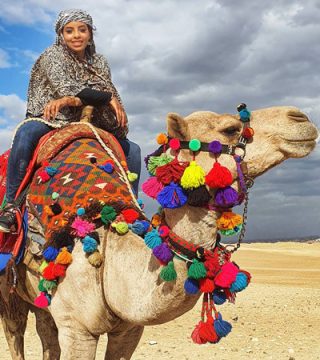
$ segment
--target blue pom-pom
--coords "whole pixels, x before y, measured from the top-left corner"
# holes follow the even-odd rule
[[[199,286],[198,281],[194,279],[189,278],[185,280],[184,287],[186,293],[192,295],[194,295],[198,293],[199,291]]]
[[[85,209],[81,207],[82,208],[78,208],[76,213],[77,213],[78,216],[81,216],[85,214]]]
[[[157,197],[157,200],[163,208],[170,208],[172,209],[181,207],[186,204],[187,200],[187,197],[183,191],[183,190],[179,185],[174,183],[175,182],[171,182],[170,185],[164,187],[159,193]]]
[[[238,273],[236,276],[236,280],[231,284],[230,291],[233,292],[239,292],[243,290],[247,287],[248,283],[248,281],[247,276],[243,273],[242,272],[238,272]]]
[[[240,119],[242,122],[246,122],[250,120],[251,113],[246,108],[244,109],[239,112],[240,118]]]
[[[57,169],[53,167],[48,166],[44,168],[46,169],[44,170],[49,174],[47,175],[53,176],[57,173]]]
[[[149,230],[150,226],[150,222],[145,220],[144,220],[139,221],[142,223],[144,227],[144,231],[145,233]]]
[[[87,237],[86,235],[82,241],[83,245],[83,251],[87,253],[91,253],[95,251],[97,248],[97,241],[93,238],[87,235]]]
[[[144,240],[145,244],[151,249],[155,248],[157,246],[161,245],[162,241],[162,240],[159,235],[157,230],[155,229],[153,229],[153,230],[149,232],[145,235]]]
[[[111,163],[107,163],[103,165],[98,165],[98,169],[99,168],[107,173],[111,174],[113,172],[114,168],[112,164]]]
[[[144,204],[142,199],[138,199],[137,201],[141,209],[145,208],[144,207]]]
[[[228,322],[223,320],[221,315],[222,314],[218,313],[218,320],[217,318],[214,322],[214,328],[219,338],[221,338],[227,336],[230,332],[232,328],[232,325]]]
[[[221,305],[225,302],[227,298],[225,292],[223,290],[219,290],[215,289],[213,293],[213,300],[216,305]]]
[[[146,233],[146,230],[144,224],[143,225],[142,221],[136,220],[133,224],[129,224],[129,229],[131,229],[134,233],[138,235],[142,235]]]
[[[51,246],[49,246],[42,252],[43,256],[47,262],[54,261],[56,258],[59,252],[59,250]]]
[[[46,291],[45,295],[48,301],[48,307],[51,303],[52,296],[48,293]]]

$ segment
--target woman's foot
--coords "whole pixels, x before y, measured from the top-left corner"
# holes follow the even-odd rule
[[[15,232],[17,229],[16,213],[18,210],[14,205],[10,204],[8,204],[0,213],[0,232],[9,233]]]

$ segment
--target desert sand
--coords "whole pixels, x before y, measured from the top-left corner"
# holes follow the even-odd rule
[[[234,330],[217,344],[196,345],[191,341],[190,334],[200,318],[201,301],[188,313],[172,322],[159,326],[147,327],[132,360],[151,359],[155,360],[162,359],[215,359],[219,360],[230,359],[244,359],[309,360],[320,359],[320,242],[310,243],[302,243],[286,242],[271,244],[263,243],[242,245],[239,251],[234,254],[234,259],[240,267],[252,273],[252,282],[246,290],[238,294],[235,304],[228,303],[218,307],[224,318],[232,324]],[[35,331],[34,318],[31,314],[26,333],[25,342],[26,360],[41,360],[41,345]],[[0,360],[11,360],[2,329],[0,326]],[[97,353],[97,360],[104,359],[104,352],[108,338],[104,335],[100,340]]]

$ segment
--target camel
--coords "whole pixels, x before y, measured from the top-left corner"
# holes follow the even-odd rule
[[[24,359],[23,350],[23,337],[28,309],[32,309],[36,314],[39,333],[44,347],[43,359],[95,359],[97,343],[100,335],[108,333],[108,343],[104,359],[110,360],[126,360],[130,359],[138,344],[143,332],[144,326],[161,324],[175,319],[193,308],[198,300],[200,295],[188,295],[184,290],[184,280],[188,277],[185,262],[173,260],[178,276],[174,282],[164,282],[159,277],[160,265],[140,237],[130,231],[121,236],[115,232],[107,231],[105,235],[104,264],[99,270],[89,264],[79,242],[75,246],[73,253],[73,262],[68,268],[65,279],[60,283],[47,310],[38,309],[31,305],[37,294],[38,276],[21,265],[19,270],[25,280],[19,283],[18,292],[21,298],[22,314],[19,320],[13,321],[6,317],[2,318],[11,353],[13,359]],[[299,158],[307,156],[315,147],[318,130],[299,109],[292,107],[274,107],[252,111],[251,125],[255,132],[253,140],[247,144],[245,159],[248,169],[248,176],[253,179],[289,158]],[[196,138],[203,142],[218,140],[225,144],[236,144],[242,127],[238,115],[222,114],[206,111],[199,111],[191,114],[184,118],[174,112],[167,115],[167,130],[170,137],[186,140]],[[216,221],[220,214],[217,210],[186,205],[176,209],[164,209],[165,222],[176,234],[190,242],[208,249],[215,245],[217,234]],[[237,176],[235,164],[231,156],[222,153],[218,161],[230,170],[234,180]],[[207,173],[212,167],[212,157],[206,152],[200,152],[197,156],[197,161]],[[179,160],[190,161],[190,153],[188,149],[179,151]],[[235,180],[232,185],[237,190],[238,184]]]

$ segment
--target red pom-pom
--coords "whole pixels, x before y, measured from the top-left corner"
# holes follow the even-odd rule
[[[175,151],[180,149],[181,146],[180,141],[179,139],[175,138],[174,138],[170,140],[169,142],[169,146],[172,150],[176,150]]]
[[[45,167],[49,166],[49,161],[45,160],[40,164],[44,167]]]
[[[157,167],[156,169],[156,173],[155,173],[158,181],[162,183],[164,185],[168,185],[172,182],[176,182],[175,183],[179,182],[186,168],[189,164],[189,162],[179,162],[179,160],[175,158],[169,163],[165,165]]]
[[[54,274],[56,278],[59,277],[64,277],[66,273],[66,266],[61,264],[54,264],[53,270],[53,274]]]
[[[206,278],[204,278],[199,280],[199,288],[201,292],[205,293],[209,293],[213,292],[215,288],[214,281],[212,279]]]
[[[204,322],[200,321],[196,326],[191,335],[191,337],[194,343],[201,345],[201,344],[205,344],[207,341],[202,339],[199,333],[199,329],[203,326]]]
[[[170,230],[168,226],[163,225],[162,227],[161,225],[158,231],[161,238],[166,238],[169,234]]]
[[[223,188],[231,185],[233,180],[231,172],[225,167],[220,165],[218,162],[215,162],[213,167],[207,175],[206,174],[205,180],[206,184],[211,188]]]
[[[214,321],[212,317],[210,316],[206,322],[202,324],[199,328],[199,335],[202,340],[208,342],[212,343],[216,343],[219,339],[214,328]]]
[[[243,130],[242,135],[245,139],[250,139],[252,138],[254,134],[254,130],[250,127],[247,127]]]
[[[219,260],[217,256],[206,254],[205,257],[204,265],[207,271],[207,276],[212,279],[214,278],[220,269]]]
[[[57,276],[56,276],[54,272],[54,268],[55,264],[53,262],[49,262],[48,266],[45,268],[42,274],[43,278],[50,281],[56,279]]]
[[[132,224],[134,222],[138,219],[140,215],[136,210],[132,209],[124,209],[126,210],[122,210],[121,213],[123,215],[125,222]]]
[[[221,271],[219,272],[215,278],[215,284],[220,287],[225,288],[229,288],[231,285],[236,279],[236,275],[237,275],[239,271],[238,267],[231,262],[227,262],[221,267]]]
[[[49,180],[50,179],[50,175],[44,170],[40,170],[42,171],[39,171],[38,176],[41,182],[43,183]]]

